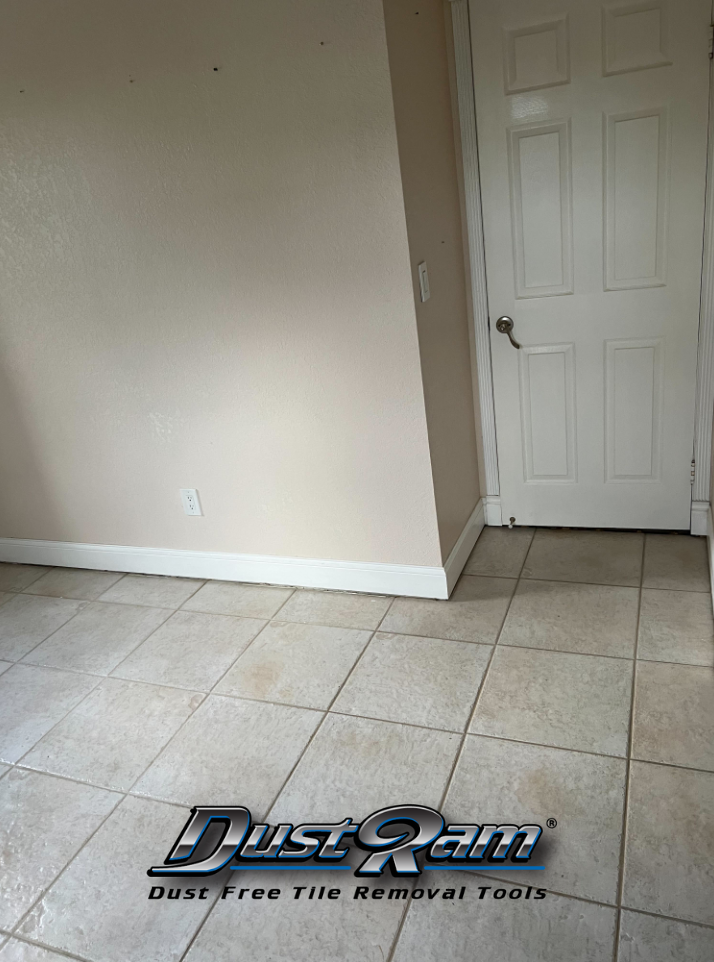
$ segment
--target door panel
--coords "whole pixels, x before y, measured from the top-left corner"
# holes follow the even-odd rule
[[[708,41],[711,3],[705,0],[647,0],[607,3],[587,0],[471,0],[471,21],[502,513],[522,524],[688,529],[705,184],[709,78]],[[511,315],[519,351],[494,329],[496,317]]]

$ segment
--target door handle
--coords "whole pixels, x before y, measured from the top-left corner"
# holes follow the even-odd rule
[[[507,335],[513,347],[520,350],[521,345],[516,341],[512,333],[514,325],[513,319],[508,316],[501,316],[496,323],[496,328],[498,332]]]

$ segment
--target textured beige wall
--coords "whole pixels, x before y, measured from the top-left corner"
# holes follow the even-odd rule
[[[451,94],[444,0],[384,0],[389,56],[417,315],[428,428],[442,555],[445,560],[480,498],[475,427],[466,274]],[[430,300],[421,305],[418,293],[417,263],[427,262],[431,292]]]
[[[5,0],[0,41],[1,136],[0,201],[0,534],[14,537],[416,564],[438,564],[476,499],[472,425],[467,414],[463,279],[460,264],[441,16],[438,3],[422,3],[412,25],[403,3],[388,3],[390,32],[410,28],[393,61],[412,261],[428,260],[434,294],[420,313],[417,330],[381,0],[151,0]],[[198,487],[206,517],[188,519],[181,511],[178,487]],[[417,83],[431,130],[403,84]],[[428,408],[428,438],[418,344]]]

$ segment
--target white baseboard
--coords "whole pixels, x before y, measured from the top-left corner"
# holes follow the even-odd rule
[[[499,496],[487,496],[481,500],[484,502],[485,524],[491,526],[501,526],[502,522],[501,501]]]
[[[447,599],[483,526],[483,506],[480,501],[443,567],[335,561],[139,547],[0,538],[0,561],[5,562],[72,567],[182,577],[327,589],[439,599]]]
[[[708,532],[708,518],[710,511],[710,507],[709,502],[699,501],[693,501],[691,507],[691,514],[690,531],[692,535],[701,536],[706,536]]]
[[[460,536],[445,563],[444,568],[446,579],[448,597],[462,571],[485,524],[484,511],[484,499],[480,499],[466,524]]]

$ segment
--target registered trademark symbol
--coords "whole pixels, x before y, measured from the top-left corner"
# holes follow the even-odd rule
[[[546,824],[548,828],[553,829],[557,826],[557,820],[554,818],[551,818],[547,819]]]

